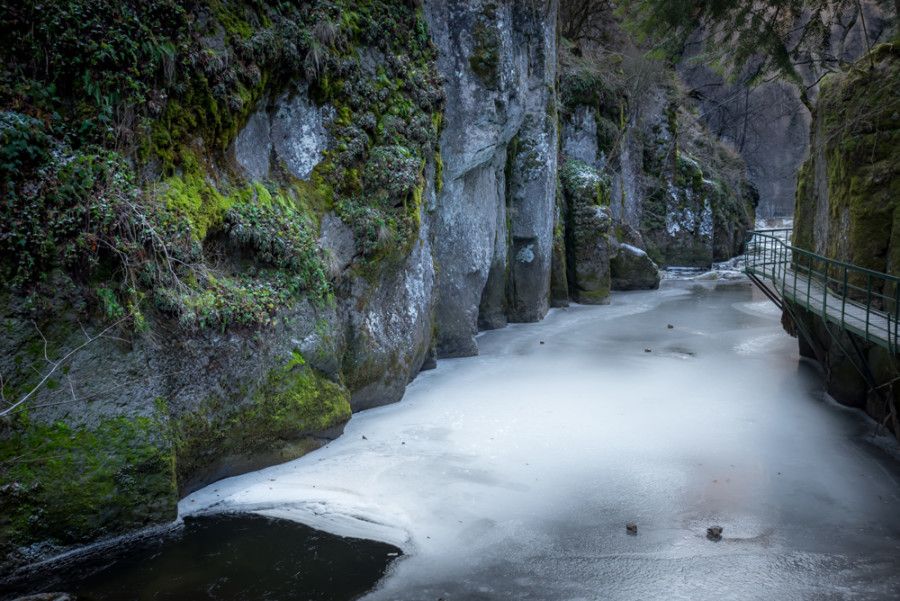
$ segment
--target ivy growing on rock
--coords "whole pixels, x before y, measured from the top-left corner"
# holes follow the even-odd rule
[[[405,3],[371,0],[360,2],[317,0],[305,4],[160,0],[116,2],[75,0],[64,3],[4,3],[0,26],[12,34],[0,50],[5,66],[0,77],[0,184],[3,190],[0,231],[1,272],[25,293],[58,271],[68,275],[104,315],[113,307],[135,307],[151,299],[151,307],[189,327],[264,323],[299,294],[326,301],[332,291],[314,238],[321,212],[332,208],[355,229],[361,257],[404,253],[417,235],[426,162],[435,156],[442,100],[431,43],[421,14]],[[276,170],[270,183],[248,185],[225,158],[225,152],[253,110],[304,79],[317,102],[334,106],[336,117],[328,126],[334,142],[308,183]],[[242,255],[240,260],[213,261],[227,238],[226,253]]]

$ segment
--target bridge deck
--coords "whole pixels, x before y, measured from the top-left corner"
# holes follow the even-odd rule
[[[896,321],[888,314],[865,306],[827,288],[816,280],[794,270],[788,268],[777,274],[772,270],[752,270],[756,275],[763,277],[776,284],[782,297],[872,342],[888,348],[896,348],[900,339],[896,331]]]
[[[776,233],[754,231],[748,247],[746,272],[769,282],[781,298],[806,309],[824,319],[866,340],[895,352],[900,348],[900,329],[898,325],[898,304],[895,299],[900,292],[900,280],[889,275],[873,272],[828,259],[789,245],[789,232],[781,230]],[[848,285],[848,274],[862,275],[867,283],[866,287]],[[853,290],[858,300],[841,293],[840,290]],[[894,308],[893,312],[883,310],[878,307]],[[822,267],[805,267],[804,264],[817,265]],[[834,279],[833,273],[838,273],[841,277]]]

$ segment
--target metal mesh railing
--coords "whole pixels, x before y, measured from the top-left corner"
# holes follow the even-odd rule
[[[897,353],[900,330],[900,278],[826,257],[791,245],[792,229],[773,229],[752,231],[747,246],[746,272],[770,281],[782,298],[802,307],[872,343],[885,347],[892,353]]]

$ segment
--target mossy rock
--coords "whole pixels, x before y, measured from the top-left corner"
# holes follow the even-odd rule
[[[49,424],[32,423],[24,416],[0,432],[0,538],[0,553],[14,553],[7,559],[15,563],[15,548],[42,541],[59,547],[87,542],[174,519],[177,514],[177,490],[175,478],[174,448],[161,417],[106,418],[94,427],[72,427],[60,422]]]
[[[330,437],[349,420],[351,412],[349,391],[342,385],[329,380],[307,364],[299,353],[295,353],[283,366],[273,369],[248,400],[242,403],[211,397],[198,409],[174,419],[178,479],[180,491],[185,494],[211,481],[271,463],[275,460],[288,461],[320,446],[322,437]]]
[[[559,172],[566,205],[565,226],[567,281],[572,299],[583,304],[602,304],[608,302],[610,287],[609,255],[610,251],[609,235],[612,224],[608,206],[610,200],[611,188],[608,178],[586,163],[569,159]]]
[[[895,92],[900,86],[900,45],[883,43],[847,72],[830,76],[823,81],[816,111],[811,143],[811,156],[799,173],[795,215],[795,244],[876,271],[900,274],[900,159],[896,150],[900,142],[900,99]],[[827,222],[817,229],[816,214],[827,214]],[[864,278],[850,283],[865,286]]]
[[[560,178],[566,195],[573,202],[586,205],[610,206],[611,185],[607,176],[598,172],[596,168],[581,161],[575,160],[567,160],[560,171]]]
[[[35,12],[29,26],[22,29],[18,11],[0,21],[14,31],[11,45],[2,51],[8,80],[16,83],[0,95],[22,112],[22,120],[0,113],[0,134],[4,156],[16,151],[0,168],[4,187],[33,192],[8,206],[9,218],[0,219],[0,240],[12,241],[0,269],[27,287],[58,267],[111,293],[120,307],[137,306],[143,297],[153,298],[153,308],[172,314],[186,327],[263,326],[299,296],[329,297],[322,280],[300,282],[290,270],[275,269],[252,253],[243,253],[239,266],[218,264],[216,240],[230,211],[268,203],[266,196],[288,200],[302,221],[315,224],[325,211],[356,204],[354,211],[337,211],[356,229],[379,241],[362,248],[356,263],[377,262],[388,254],[405,255],[418,235],[423,166],[436,155],[443,95],[424,15],[413,5],[382,0],[317,0],[303,4],[243,2],[180,3],[169,0],[151,0],[129,9],[107,0]],[[308,82],[312,99],[333,109],[335,117],[328,127],[333,143],[308,181],[300,181],[276,164],[264,182],[249,183],[228,150],[251,115],[263,113],[298,81]],[[78,30],[84,20],[106,42],[101,50],[71,36],[48,36],[48,32]],[[107,118],[110,106],[128,115],[115,126],[94,123],[92,112]],[[324,271],[312,252],[306,254],[305,274]],[[368,60],[374,55],[391,58],[372,68]],[[403,149],[404,157],[385,156],[384,149]],[[28,89],[54,89],[54,94],[25,94]],[[51,59],[46,69],[32,69],[32,62]],[[46,121],[23,116],[47,115]]]
[[[643,290],[658,289],[661,277],[657,266],[652,260],[647,253],[640,249],[627,244],[620,244],[610,258],[611,286],[613,290]]]

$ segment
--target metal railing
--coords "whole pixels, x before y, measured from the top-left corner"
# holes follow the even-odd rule
[[[780,296],[859,336],[865,340],[888,349],[892,353],[898,352],[898,335],[900,331],[900,278],[833,259],[791,245],[792,229],[772,229],[752,231],[747,246],[745,271],[750,275],[771,281]]]

